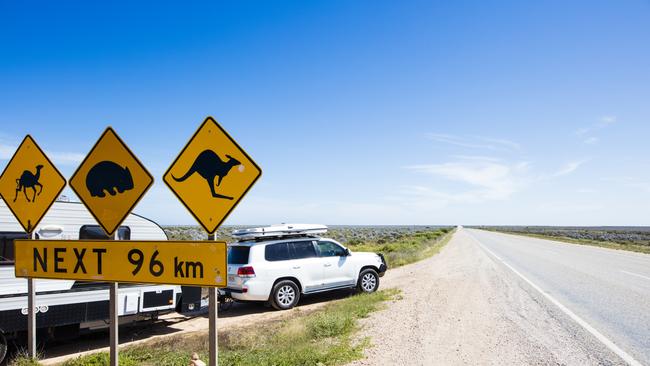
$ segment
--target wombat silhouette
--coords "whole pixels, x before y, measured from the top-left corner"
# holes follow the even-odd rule
[[[199,154],[190,168],[182,177],[178,178],[172,175],[173,179],[179,182],[183,182],[193,174],[197,173],[206,180],[209,185],[213,197],[231,200],[234,198],[227,196],[216,193],[214,181],[218,176],[217,186],[220,186],[222,179],[227,176],[229,172],[233,167],[242,164],[237,160],[229,155],[225,155],[229,160],[224,162],[213,150],[205,150]]]
[[[114,162],[110,161],[101,161],[93,166],[89,171],[86,177],[86,186],[92,197],[105,197],[106,195],[104,191],[108,192],[113,197],[116,193],[122,193],[127,190],[131,190],[134,186],[132,176],[127,166],[123,168]]]
[[[17,186],[13,202],[15,202],[17,198],[20,191],[22,190],[28,202],[34,202],[37,194],[36,189],[37,185],[40,189],[38,195],[42,192],[43,188],[42,184],[39,183],[40,176],[40,172],[44,165],[37,165],[35,174],[27,170],[24,171],[19,179],[16,179]],[[31,201],[27,195],[26,188],[31,188],[33,191],[33,197]]]

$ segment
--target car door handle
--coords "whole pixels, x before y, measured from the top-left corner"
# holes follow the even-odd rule
[[[331,264],[324,264],[324,267],[330,267],[333,265]]]
[[[294,266],[293,269],[299,269],[302,267],[298,266]]]

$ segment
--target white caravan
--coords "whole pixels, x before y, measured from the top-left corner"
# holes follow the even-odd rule
[[[73,336],[83,330],[105,327],[109,314],[109,292],[107,283],[66,280],[40,280],[35,280],[37,321],[38,333],[56,337],[68,337]],[[22,344],[27,326],[27,280],[23,278],[16,278],[14,274],[14,254],[13,239],[28,238],[4,202],[0,198],[0,364],[6,355],[8,342],[16,340]],[[197,301],[200,307],[200,289],[169,285],[120,284],[118,295],[120,323],[155,317],[159,314],[176,310],[193,310]],[[35,230],[37,237],[44,239],[108,239],[104,233],[84,206],[78,203],[56,201]],[[136,214],[129,214],[118,230],[119,239],[144,240],[167,240],[167,236],[161,227],[154,222]],[[181,294],[188,289],[181,308]],[[189,303],[194,297],[198,297],[194,303]]]

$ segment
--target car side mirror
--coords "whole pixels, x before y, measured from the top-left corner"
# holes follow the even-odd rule
[[[346,256],[350,256],[351,254],[350,250],[346,248],[345,250],[345,254]]]

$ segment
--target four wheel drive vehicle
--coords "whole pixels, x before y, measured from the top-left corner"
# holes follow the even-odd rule
[[[359,252],[352,252],[334,240],[318,236],[326,231],[327,227],[320,225],[276,225],[271,227],[239,230],[233,232],[233,236],[243,240],[229,245],[228,252],[228,287],[220,290],[222,294],[240,301],[267,301],[278,310],[290,309],[297,304],[302,294],[309,294],[337,289],[356,288],[362,292],[375,292],[379,285],[379,277],[383,276],[388,267],[382,254]]]

